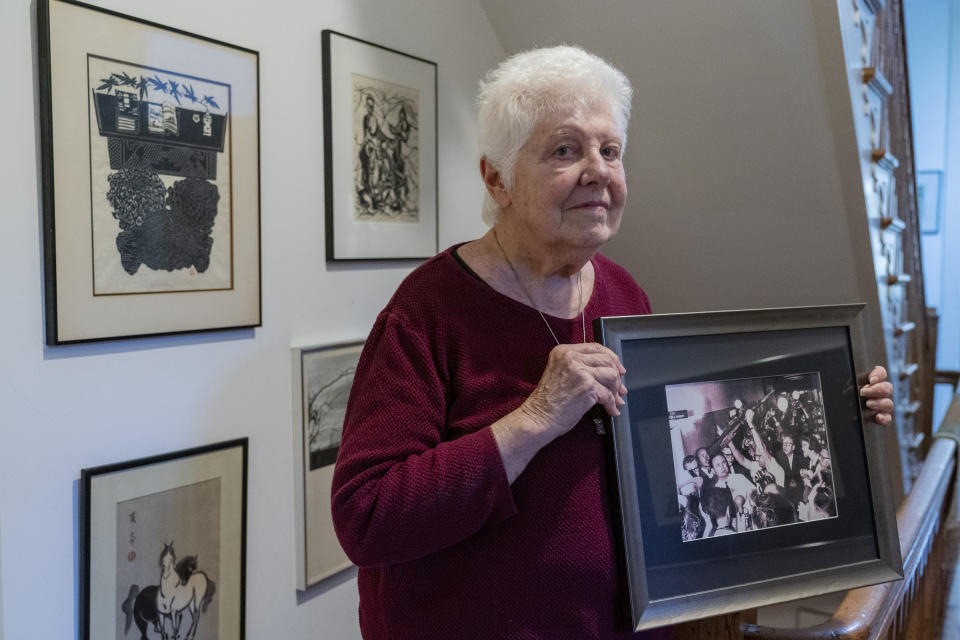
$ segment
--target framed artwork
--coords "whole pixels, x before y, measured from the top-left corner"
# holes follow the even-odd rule
[[[129,637],[233,640],[244,638],[245,586],[246,492],[248,441],[244,438],[167,454],[82,470],[80,489],[80,639],[85,640]]]
[[[341,438],[345,412],[363,342],[359,341],[345,344],[292,348],[292,365],[294,433],[294,476],[295,487],[297,588],[303,590],[353,565],[339,544],[333,528],[330,509],[330,498],[333,473]]]
[[[259,152],[258,52],[70,0],[38,0],[40,101],[46,326],[46,340],[49,345],[260,325]]]
[[[612,419],[612,446],[616,469],[624,570],[635,627],[640,630],[902,578],[902,568],[890,480],[884,467],[882,427],[870,421],[857,390],[871,367],[867,357],[864,304],[839,306],[602,318],[595,320],[594,332],[623,362],[628,393],[621,415]]]
[[[326,255],[328,260],[388,259],[416,259],[434,256],[438,247],[437,112],[437,65],[432,62],[330,30],[322,31],[326,234]]]
[[[916,176],[917,200],[920,228],[922,233],[929,234],[936,234],[939,230],[939,225],[941,194],[941,185],[942,171],[917,171]]]

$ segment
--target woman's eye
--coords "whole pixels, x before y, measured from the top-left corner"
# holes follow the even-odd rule
[[[611,159],[615,159],[619,158],[620,153],[620,149],[617,147],[607,147],[602,150],[604,157]]]
[[[568,145],[564,145],[555,149],[554,154],[559,157],[566,157],[570,155],[572,151],[571,147]]]

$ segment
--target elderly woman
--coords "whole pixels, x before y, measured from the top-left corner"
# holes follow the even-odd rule
[[[650,313],[647,297],[627,272],[597,252],[620,226],[626,195],[623,159],[632,90],[624,75],[597,57],[572,46],[528,51],[510,58],[489,74],[479,92],[480,171],[487,193],[483,217],[493,228],[479,239],[450,248],[417,268],[402,284],[374,324],[357,369],[333,483],[333,516],[339,539],[350,558],[359,566],[360,622],[365,639],[524,638],[572,639],[629,637],[630,625],[618,583],[603,437],[595,430],[596,405],[615,416],[624,402],[623,368],[613,351],[592,342],[591,321],[598,316]],[[865,391],[884,412],[893,408],[883,370],[874,371],[876,383]]]

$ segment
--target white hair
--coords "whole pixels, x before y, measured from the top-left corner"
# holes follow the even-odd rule
[[[562,45],[554,47],[535,49],[513,55],[491,70],[481,82],[478,97],[478,143],[480,155],[499,173],[506,189],[512,188],[515,166],[518,154],[543,116],[569,112],[580,113],[599,106],[608,109],[620,133],[624,149],[631,107],[632,87],[624,74],[599,57],[575,46]],[[492,227],[500,212],[500,207],[487,192],[483,207],[483,220]]]

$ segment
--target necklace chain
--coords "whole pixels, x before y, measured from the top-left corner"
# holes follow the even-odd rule
[[[518,273],[504,250],[494,229],[493,234],[498,247],[521,289],[533,308],[537,311],[557,345],[561,344],[551,325],[535,302],[520,278]],[[603,422],[602,412],[598,405],[594,405],[588,413],[598,436],[603,436],[607,432]],[[581,318],[582,340],[586,344],[585,319],[585,309],[583,304],[582,287],[582,269],[578,274],[579,309]]]
[[[557,336],[549,322],[532,297],[520,278],[518,273],[507,255],[500,242],[495,230],[493,234],[498,247],[503,255],[506,262],[518,284],[533,308],[537,311],[557,345],[561,344]],[[585,322],[585,311],[583,303],[582,288],[582,269],[578,273],[578,279],[577,283],[578,287],[579,300],[578,304],[579,314],[581,318],[582,342],[586,343]]]

